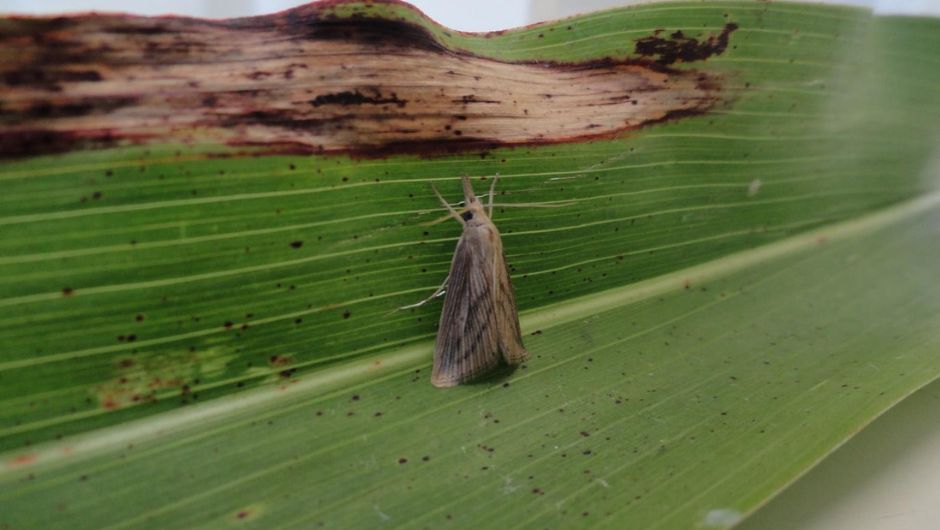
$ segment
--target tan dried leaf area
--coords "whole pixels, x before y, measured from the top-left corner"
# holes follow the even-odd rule
[[[326,15],[327,4],[311,4],[275,15],[218,21],[171,17],[153,18],[113,15],[10,19],[0,29],[0,156],[20,156],[132,142],[206,142],[315,153],[348,153],[370,156],[398,153],[438,154],[503,146],[569,142],[617,135],[650,123],[700,114],[723,101],[719,76],[670,66],[673,62],[701,60],[724,51],[735,25],[730,23],[721,34],[697,40],[676,33],[666,38],[657,33],[636,41],[634,57],[606,58],[583,63],[507,62],[445,47],[427,28],[407,21],[365,16],[342,18]]]

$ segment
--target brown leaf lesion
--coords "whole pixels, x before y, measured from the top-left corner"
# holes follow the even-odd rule
[[[638,39],[635,44],[635,51],[638,55],[648,57],[655,57],[656,64],[669,65],[679,62],[692,62],[705,60],[714,55],[720,55],[726,50],[731,33],[738,29],[738,24],[731,22],[726,24],[719,34],[707,36],[701,40],[687,36],[680,30],[675,31],[663,37],[666,32],[661,29],[656,30],[653,35]]]
[[[699,60],[724,51],[733,28],[699,41],[674,34],[666,41],[656,35],[635,44],[640,57],[572,63],[502,61],[444,47],[425,27],[397,20],[363,17],[332,19],[323,15],[316,3],[276,15],[226,21],[91,15],[50,19],[12,19],[0,28],[0,45],[17,47],[17,52],[0,55],[0,156],[18,156],[140,142],[179,142],[261,146],[269,149],[379,156],[400,152],[431,154],[506,146],[572,142],[609,137],[667,119],[704,113],[724,99],[718,75],[668,67],[675,60]]]

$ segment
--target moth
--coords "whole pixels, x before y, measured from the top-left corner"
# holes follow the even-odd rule
[[[435,345],[431,383],[437,387],[450,387],[479,378],[502,363],[513,365],[521,363],[530,357],[523,344],[514,294],[499,232],[493,222],[493,195],[497,178],[493,178],[486,209],[477,197],[467,176],[462,176],[465,210],[459,214],[432,185],[433,191],[452,217],[462,224],[463,231],[455,250],[448,275],[443,284],[431,298],[446,292]]]

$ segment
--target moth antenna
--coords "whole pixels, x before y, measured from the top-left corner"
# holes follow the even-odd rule
[[[488,201],[488,215],[492,221],[493,215],[493,211],[494,203],[493,203],[495,187],[497,181],[499,177],[498,173],[493,175],[493,180],[490,187]]]
[[[420,224],[420,226],[433,226],[442,222],[452,219],[452,215],[449,213],[445,215],[438,218],[434,220],[425,222]],[[468,210],[462,209],[457,211],[458,215],[462,214],[464,212]]]
[[[442,196],[436,188],[432,183],[431,187],[433,191],[438,198],[442,205],[449,211],[450,215],[463,225],[466,223],[463,219],[454,209]]]

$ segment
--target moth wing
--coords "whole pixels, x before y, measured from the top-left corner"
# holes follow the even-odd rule
[[[500,363],[500,330],[493,289],[500,284],[493,282],[493,267],[488,265],[489,246],[471,231],[465,231],[458,243],[452,262],[436,341],[432,374],[432,384],[439,387],[454,386],[473,379],[495,368]]]
[[[494,258],[499,261],[494,265],[497,272],[495,302],[497,318],[496,324],[499,331],[499,345],[503,358],[507,364],[519,364],[529,359],[529,354],[523,345],[518,315],[514,295],[514,291],[510,280],[509,269],[504,257],[501,253]]]

